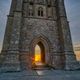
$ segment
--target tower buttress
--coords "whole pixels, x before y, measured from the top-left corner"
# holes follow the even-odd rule
[[[12,29],[13,19],[14,15],[14,11],[16,8],[16,1],[18,0],[12,0],[11,5],[10,11],[8,16],[6,17],[8,17],[6,26],[5,35],[3,43],[3,48],[2,52],[5,52],[6,50],[6,53],[9,47],[10,40]]]
[[[4,48],[2,52],[3,54],[1,55],[5,54],[7,56],[3,58],[5,58],[5,60],[2,65],[3,66],[2,69],[4,71],[19,71],[20,69],[20,65],[19,56],[20,58],[19,53],[19,45],[20,35],[20,31],[22,23],[22,10],[23,0],[16,0],[16,6],[15,4],[16,8],[15,7],[13,11],[13,7],[11,8],[10,13],[8,19],[7,28],[6,33],[7,33],[5,38],[4,39],[4,44],[3,48]],[[14,5],[13,2],[14,4],[14,0],[12,1],[12,5]],[[14,14],[12,17],[12,12]],[[6,48],[7,51],[5,51]]]
[[[59,23],[58,24],[60,24],[60,27],[59,28],[61,28],[61,29],[59,29],[61,31],[62,43],[61,44],[63,45],[63,48],[64,50],[63,51],[65,55],[65,58],[66,60],[65,60],[66,62],[65,62],[65,69],[68,69],[69,70],[69,69],[73,69],[73,70],[78,68],[78,62],[76,61],[76,58],[74,52],[73,53],[72,40],[71,40],[71,34],[70,34],[69,22],[67,21],[66,11],[65,11],[64,0],[57,0],[58,3],[58,14],[59,16],[58,15]],[[74,55],[73,55],[74,54]]]

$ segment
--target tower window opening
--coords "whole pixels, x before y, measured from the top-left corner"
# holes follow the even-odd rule
[[[51,0],[47,0],[47,6],[51,6]]]
[[[41,16],[42,18],[43,14],[43,9],[44,8],[40,7],[38,9],[38,16]]]
[[[33,1],[35,0],[29,0],[29,2],[32,6],[33,5]]]
[[[29,16],[33,16],[33,11],[31,7],[29,10]]]
[[[29,12],[29,16],[33,16],[33,13],[31,12]]]
[[[51,7],[51,5],[46,5],[49,7]]]
[[[30,5],[33,5],[33,3],[34,2],[30,1]]]

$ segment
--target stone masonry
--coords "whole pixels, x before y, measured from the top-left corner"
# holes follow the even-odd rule
[[[64,5],[64,0],[12,0],[12,2],[10,12],[8,16],[7,24],[4,39],[2,51],[0,56],[1,62],[0,70],[3,71],[16,71],[32,69],[32,57],[34,57],[34,47],[40,42],[42,43],[45,49],[45,63],[52,67],[56,69],[60,69],[73,70],[77,69],[80,67],[78,62],[76,60],[75,53],[74,55],[72,44],[70,32],[69,25],[67,19],[66,13]]]

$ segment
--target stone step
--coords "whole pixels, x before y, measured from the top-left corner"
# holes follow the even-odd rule
[[[35,70],[47,70],[51,69],[51,67],[45,64],[37,64],[39,65],[34,65],[32,68]]]

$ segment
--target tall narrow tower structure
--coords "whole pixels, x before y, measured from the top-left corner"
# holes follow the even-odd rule
[[[12,2],[10,12],[8,16],[7,24],[4,38],[2,51],[1,54],[1,69],[5,71],[15,71],[24,70],[33,69],[34,65],[37,66],[39,66],[38,62],[39,63],[53,67],[55,69],[66,69],[68,70],[73,69],[73,70],[78,68],[78,63],[76,60],[75,53],[74,55],[72,44],[70,32],[69,25],[67,19],[66,13],[64,5],[64,0],[12,0]],[[36,62],[35,57],[36,53],[35,55],[35,47],[37,46],[37,44],[40,49],[40,53],[39,55],[41,56],[41,60]],[[37,56],[37,60],[39,57],[40,56]]]

